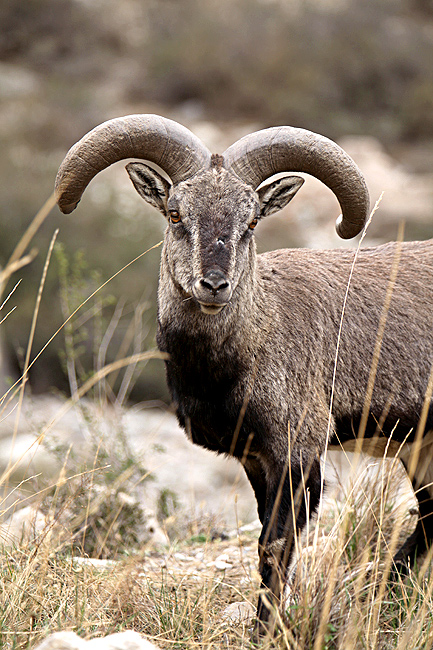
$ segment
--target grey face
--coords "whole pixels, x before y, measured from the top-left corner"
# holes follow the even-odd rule
[[[169,225],[167,240],[170,245],[172,270],[174,277],[184,290],[194,298],[204,313],[213,314],[218,313],[230,300],[238,284],[242,271],[248,263],[251,248],[253,244],[253,229],[259,216],[260,210],[258,198],[253,190],[224,169],[213,168],[200,174],[188,181],[182,183],[172,190],[167,206]]]
[[[253,263],[255,248],[253,230],[260,218],[280,209],[292,198],[304,181],[298,177],[286,177],[273,182],[256,192],[232,173],[223,168],[220,157],[214,157],[215,164],[208,169],[173,187],[152,169],[141,163],[131,163],[127,165],[127,170],[139,194],[163,213],[168,221],[165,245],[168,252],[168,265],[173,280],[187,298],[191,297],[204,314],[217,314],[229,303],[244,273],[250,271]]]

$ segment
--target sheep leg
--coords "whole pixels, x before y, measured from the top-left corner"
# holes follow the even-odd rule
[[[299,454],[293,453],[289,466],[284,465],[277,474],[274,460],[272,475],[272,482],[268,482],[262,532],[259,541],[259,569],[261,576],[261,589],[257,610],[256,634],[259,636],[268,633],[273,634],[276,624],[273,610],[280,605],[287,574],[287,569],[292,556],[296,534],[301,531],[319,503],[321,482],[320,464],[317,457],[301,462]]]
[[[417,557],[421,556],[433,543],[433,500],[425,487],[416,491],[419,507],[419,518],[415,529],[400,548],[394,558],[394,564],[398,572],[403,574],[407,572],[408,565],[413,566]]]
[[[397,552],[394,558],[394,564],[398,572],[403,573],[407,572],[408,565],[414,565],[416,559],[422,555],[433,543],[433,433],[429,432],[423,439],[419,457],[413,476],[412,483],[418,502],[419,518],[415,529]],[[411,466],[411,457],[413,453],[413,445],[407,444],[403,449],[400,457],[407,472]]]
[[[264,521],[266,506],[266,495],[267,491],[266,478],[262,465],[258,459],[248,457],[243,463],[245,472],[254,491],[257,503],[258,516],[263,526]]]

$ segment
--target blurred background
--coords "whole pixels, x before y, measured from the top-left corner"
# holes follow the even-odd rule
[[[245,133],[268,126],[286,124],[317,131],[338,141],[356,160],[367,178],[374,204],[383,190],[384,196],[366,240],[372,244],[395,238],[399,222],[404,220],[406,239],[433,237],[433,1],[427,0],[92,0],[10,0],[0,2],[0,266],[4,266],[31,219],[51,193],[57,168],[69,147],[91,128],[109,118],[134,112],[154,112],[175,119],[192,129],[214,151],[219,152]],[[4,295],[22,278],[9,304],[17,309],[1,324],[2,378],[17,377],[23,362],[43,266],[54,229],[60,229],[43,296],[33,347],[34,357],[71,312],[105,280],[163,237],[164,219],[136,196],[121,163],[99,175],[90,185],[77,211],[67,218],[54,208],[30,245],[39,251],[32,263],[11,278]],[[98,364],[154,345],[155,305],[160,249],[155,249],[129,267],[86,305],[38,359],[29,376],[33,395],[53,390],[68,394],[72,380],[88,378]],[[331,193],[310,179],[291,206],[256,229],[259,250],[287,246],[343,246],[333,231],[339,208]],[[125,383],[116,376],[108,388],[124,399],[168,403],[161,361],[151,361]]]

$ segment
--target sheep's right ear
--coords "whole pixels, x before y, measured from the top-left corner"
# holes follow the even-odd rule
[[[280,178],[265,185],[257,190],[260,206],[260,213],[261,217],[269,216],[285,207],[293,198],[304,182],[303,178],[297,176],[289,175]]]
[[[171,186],[169,182],[153,169],[142,163],[135,162],[126,164],[126,169],[136,190],[141,197],[147,202],[158,209],[165,216],[167,216],[167,203]]]

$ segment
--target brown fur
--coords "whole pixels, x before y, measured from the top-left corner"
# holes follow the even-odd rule
[[[296,511],[299,529],[308,517],[300,496],[294,504],[290,492],[308,486],[313,510],[320,497],[320,473],[318,458],[325,448],[327,433],[342,440],[355,436],[363,410],[381,319],[386,318],[365,436],[392,434],[399,442],[416,430],[433,361],[433,241],[393,244],[360,250],[350,283],[339,345],[332,410],[330,414],[332,380],[344,299],[355,254],[353,250],[279,250],[256,256],[254,239],[245,244],[239,235],[253,205],[219,185],[237,183],[227,175],[216,182],[205,174],[195,185],[195,228],[202,214],[212,213],[199,205],[227,196],[235,204],[230,219],[233,234],[232,299],[215,317],[202,314],[195,300],[183,301],[175,280],[190,269],[182,263],[195,253],[179,249],[168,230],[162,259],[159,295],[159,347],[173,356],[167,364],[167,375],[182,426],[188,422],[194,441],[218,452],[233,453],[242,461],[256,493],[263,529],[260,554],[263,583],[278,597],[293,545],[292,506]],[[286,548],[280,555],[278,568],[272,551],[274,571],[269,572],[268,545],[285,536]],[[282,481],[276,522],[271,522],[275,498]],[[170,334],[170,329],[191,333],[188,341]],[[218,376],[221,368],[231,367],[236,377]],[[264,625],[269,615],[262,602],[258,613]],[[187,368],[192,349],[200,361]],[[388,312],[384,314],[387,293],[392,292]],[[290,452],[290,471],[284,464]],[[213,419],[206,421],[207,412],[213,413]],[[290,483],[283,472],[291,473]],[[227,392],[220,384],[227,381]],[[398,272],[393,285],[392,273]],[[414,544],[405,551],[414,552]]]
[[[140,163],[131,163],[126,167],[139,194],[163,213],[168,222],[162,254],[158,298],[158,347],[171,355],[166,363],[167,379],[179,421],[193,441],[219,453],[231,454],[241,461],[257,497],[258,511],[263,527],[259,543],[259,566],[267,598],[259,598],[257,630],[271,629],[273,621],[267,602],[278,604],[296,534],[302,529],[321,497],[320,456],[329,438],[340,443],[356,437],[364,417],[362,435],[411,442],[419,424],[433,362],[433,241],[386,245],[361,250],[349,284],[354,250],[279,250],[257,256],[253,230],[259,221],[289,203],[302,184],[300,177],[286,176],[256,190],[225,167],[223,156],[208,157],[201,144],[200,155],[191,158],[189,146],[187,160],[191,173],[183,172],[173,186],[154,170]],[[431,544],[433,537],[433,499],[424,482],[432,475],[424,454],[412,477],[419,493],[422,520],[397,557],[400,562]],[[363,179],[345,154],[334,162],[335,173],[340,164],[357,178],[353,191],[343,191],[349,211],[359,189],[359,205],[364,206],[368,197]],[[62,183],[76,163],[73,148],[60,175]],[[433,429],[433,410],[430,403],[425,430]],[[340,156],[335,145],[326,144],[327,156]],[[402,461],[410,467],[411,457],[408,448],[402,452]],[[80,147],[79,164],[86,155],[86,137]],[[101,137],[104,151],[111,150],[103,129]],[[351,233],[353,224],[339,223],[340,230]],[[251,168],[252,177],[262,178],[264,170]],[[249,168],[247,154],[238,169]],[[263,161],[274,157],[262,148]],[[333,174],[335,187],[346,186]],[[233,150],[247,147],[242,141]],[[271,129],[272,139],[281,133]],[[87,182],[80,183],[80,193]]]

